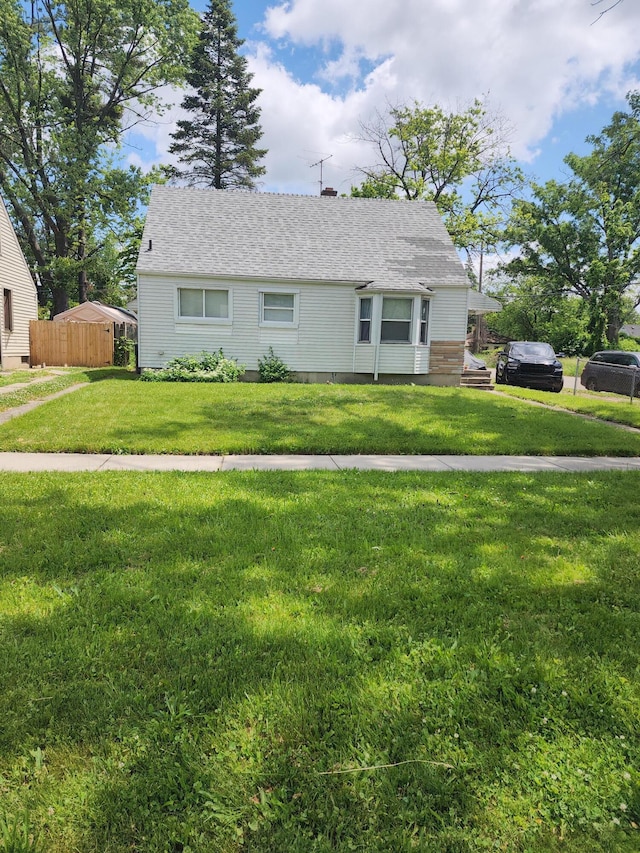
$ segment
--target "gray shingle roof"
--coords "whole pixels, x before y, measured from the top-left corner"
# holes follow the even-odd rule
[[[434,204],[429,202],[284,195],[157,186],[152,191],[137,270],[147,273],[188,273],[240,278],[327,281],[351,281],[377,289],[408,289],[421,290],[433,285],[457,285],[468,287],[466,274]]]

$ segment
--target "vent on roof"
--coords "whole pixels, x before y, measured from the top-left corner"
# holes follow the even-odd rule
[[[321,191],[321,196],[324,196],[333,197],[337,196],[337,191],[331,187],[327,187]]]

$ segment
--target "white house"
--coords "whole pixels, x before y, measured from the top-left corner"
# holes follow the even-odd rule
[[[174,356],[220,349],[246,366],[249,379],[257,375],[258,361],[272,349],[302,381],[370,382],[374,381],[448,385],[460,383],[470,290],[466,274],[434,203],[322,196],[296,196],[158,186],[152,191],[138,264],[139,367],[160,368]]]
[[[3,201],[0,197],[0,290],[2,294],[2,309],[0,313],[0,368],[7,369],[30,365],[29,321],[38,319],[37,294],[35,286]]]

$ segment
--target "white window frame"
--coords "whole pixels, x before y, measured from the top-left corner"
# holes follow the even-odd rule
[[[381,345],[390,345],[394,346],[399,345],[413,345],[415,340],[415,318],[416,313],[415,308],[416,298],[413,296],[407,296],[400,294],[386,293],[382,295],[379,333]],[[384,319],[384,303],[385,299],[390,300],[392,299],[409,303],[411,310],[411,317],[405,320]],[[407,340],[383,340],[382,333],[382,329],[385,322],[405,323],[408,327],[409,335]]]
[[[205,325],[230,326],[233,321],[233,290],[230,286],[209,285],[193,282],[185,282],[176,286],[175,295],[175,315],[176,323],[192,325],[192,324]],[[203,306],[203,313],[205,308],[204,303],[205,296],[204,295],[205,291],[223,292],[227,292],[227,317],[186,316],[180,314],[180,290],[198,290],[202,291]]]
[[[288,329],[297,328],[299,324],[299,299],[300,291],[296,289],[272,287],[264,287],[259,289],[259,326],[266,328],[286,328]],[[269,294],[284,295],[288,295],[293,297],[293,304],[292,309],[281,309],[283,312],[292,310],[292,320],[268,320],[264,319],[264,297]]]
[[[421,297],[418,302],[418,331],[417,342],[419,346],[429,346],[430,340],[431,314],[432,316],[431,301],[428,297]],[[426,303],[427,307],[427,316],[426,323],[422,318],[422,306]],[[422,329],[423,321],[425,324],[425,340],[422,342]]]
[[[374,298],[371,294],[367,296],[361,296],[358,298],[357,313],[357,321],[356,340],[357,344],[361,344],[366,346],[372,344],[373,340],[374,320]],[[362,318],[362,303],[367,300],[370,305],[370,314],[368,318]],[[364,339],[361,334],[362,328],[362,323],[369,323],[369,334],[368,339]]]

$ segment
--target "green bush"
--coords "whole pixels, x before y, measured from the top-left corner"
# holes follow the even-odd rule
[[[216,382],[225,383],[237,381],[245,372],[245,367],[239,364],[233,359],[225,357],[221,348],[218,352],[212,353],[202,352],[195,355],[187,355],[172,359],[164,369],[144,371],[140,378],[144,381],[203,382]]]
[[[134,350],[135,346],[134,341],[124,337],[115,338],[114,345],[114,366],[127,367],[132,366]]]
[[[619,339],[618,348],[623,351],[627,351],[632,352],[640,351],[640,343],[637,338],[621,335]]]
[[[276,356],[272,347],[269,347],[268,354],[263,358],[258,360],[258,370],[260,382],[268,383],[281,382],[288,382],[292,381],[293,375],[283,360]]]

